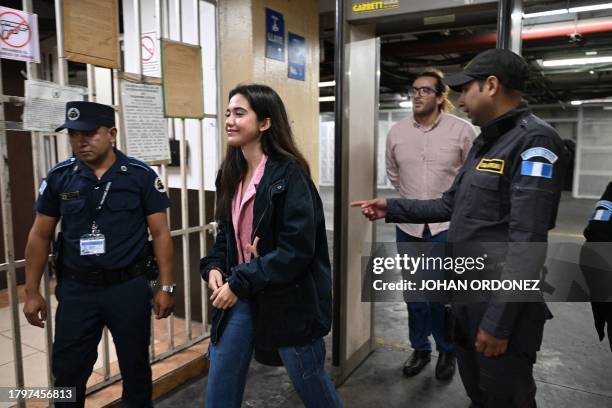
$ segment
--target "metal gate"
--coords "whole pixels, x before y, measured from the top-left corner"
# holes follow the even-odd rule
[[[150,363],[166,358],[208,337],[209,329],[207,322],[207,290],[202,280],[192,282],[193,262],[191,263],[190,238],[197,236],[199,240],[198,257],[205,256],[207,233],[216,234],[216,224],[207,222],[205,190],[211,179],[210,169],[216,167],[221,152],[216,143],[204,143],[218,138],[218,62],[217,9],[215,1],[193,0],[157,0],[153,2],[137,0],[122,0],[124,15],[124,26],[130,24],[137,35],[122,38],[122,61],[128,58],[124,51],[128,47],[127,40],[136,40],[138,44],[129,44],[138,50],[136,61],[130,60],[137,76],[142,76],[142,50],[140,41],[142,29],[143,5],[150,7],[153,3],[157,29],[160,37],[202,46],[205,41],[213,51],[204,53],[205,63],[205,115],[203,119],[167,119],[170,138],[178,141],[180,162],[177,170],[164,164],[154,167],[166,185],[180,197],[180,202],[174,202],[168,212],[169,223],[173,214],[180,216],[180,225],[171,230],[172,237],[180,237],[181,257],[175,250],[175,258],[181,258],[181,267],[173,269],[175,279],[182,273],[184,314],[181,318],[170,316],[162,329],[151,320]],[[30,225],[13,225],[15,208],[28,206],[32,209],[34,202],[16,203],[11,200],[11,185],[22,183],[21,173],[9,172],[10,160],[20,160],[8,156],[7,133],[19,132],[21,138],[31,133],[32,166],[34,197],[38,196],[38,188],[50,167],[71,155],[67,135],[25,131],[20,121],[5,121],[5,107],[20,108],[26,103],[23,96],[7,95],[2,80],[2,66],[0,66],[0,180],[4,253],[5,259],[0,266],[0,273],[6,276],[13,366],[12,384],[0,384],[19,388],[52,385],[51,355],[53,332],[53,298],[54,278],[45,272],[41,291],[47,302],[47,317],[44,332],[44,351],[46,363],[46,383],[29,384],[24,367],[24,349],[22,332],[25,319],[22,315],[19,294],[18,270],[25,266],[25,259],[16,259],[14,233],[16,227],[29,229]],[[42,64],[26,63],[27,79],[41,79],[51,81],[63,86],[71,84],[68,74],[68,61],[64,58],[63,19],[63,0],[54,0],[55,18],[56,52],[52,49],[43,55]],[[109,95],[116,110],[120,110],[119,70],[100,68],[86,64],[86,100],[95,101],[102,95]],[[119,380],[120,375],[111,363],[111,349],[108,331],[105,327],[101,344],[101,380],[87,388],[88,393]],[[202,322],[194,322],[192,318],[192,288],[199,288]],[[196,38],[185,39],[183,23],[189,17],[197,29]],[[190,224],[189,208],[197,205],[197,222]],[[125,152],[126,142],[119,125],[118,147]],[[34,12],[32,0],[22,0],[23,11]],[[189,191],[197,190],[197,200],[189,200]],[[184,332],[178,337],[177,332],[184,324]],[[125,21],[127,14],[134,18],[131,22]],[[196,143],[188,149],[189,138]],[[207,160],[213,160],[212,165],[204,166]],[[159,338],[165,338],[161,345]]]

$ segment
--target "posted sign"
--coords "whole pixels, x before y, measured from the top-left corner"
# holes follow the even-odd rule
[[[161,77],[160,50],[157,31],[150,32],[142,33],[141,39],[142,55],[142,74],[148,76],[157,77]]]
[[[39,63],[40,59],[37,15],[19,10],[3,7],[0,6],[0,57],[8,59]]]

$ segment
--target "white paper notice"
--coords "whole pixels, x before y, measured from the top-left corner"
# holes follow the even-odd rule
[[[170,162],[170,153],[166,118],[164,117],[162,89],[161,85],[136,84],[125,80],[121,82],[122,111],[125,129],[123,134],[126,138],[127,154],[149,163]]]
[[[78,87],[61,86],[52,82],[37,80],[25,80],[25,102],[23,120],[24,124],[23,129],[33,131],[54,132],[56,128],[65,122],[65,106],[68,101],[83,101],[86,89]]]

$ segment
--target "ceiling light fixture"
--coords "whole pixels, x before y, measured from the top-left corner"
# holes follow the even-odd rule
[[[542,17],[556,15],[564,14],[568,13],[568,9],[558,9],[556,10],[552,10],[540,12],[525,14],[523,14],[523,18],[527,19],[530,18]]]
[[[319,88],[327,87],[331,87],[335,86],[335,81],[329,81],[325,82],[319,82],[318,85]]]
[[[582,65],[593,64],[612,63],[612,56],[605,56],[601,57],[594,57],[574,58],[551,60],[546,60],[542,62],[542,66],[547,67],[558,67],[565,66]]]
[[[412,106],[413,106],[411,101],[403,101],[399,103],[399,106],[403,108],[412,108]]]
[[[335,97],[333,96],[325,96],[323,97],[319,97],[319,102],[333,102],[335,101]]]
[[[559,9],[533,13],[523,14],[523,19],[542,17],[555,15],[559,15],[569,13],[577,13],[593,11],[601,10],[612,9],[612,3],[604,3],[602,4],[598,4],[586,6],[574,7]]]
[[[597,4],[588,6],[573,7],[571,7],[567,10],[571,13],[575,13],[593,11],[609,9],[612,9],[612,3],[605,3],[601,4]]]

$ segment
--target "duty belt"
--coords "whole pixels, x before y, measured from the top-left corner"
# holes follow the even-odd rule
[[[76,281],[80,283],[101,287],[107,287],[119,284],[145,274],[146,272],[145,261],[138,261],[124,268],[116,269],[73,270],[64,266],[62,268],[59,277],[61,279],[68,279]]]

